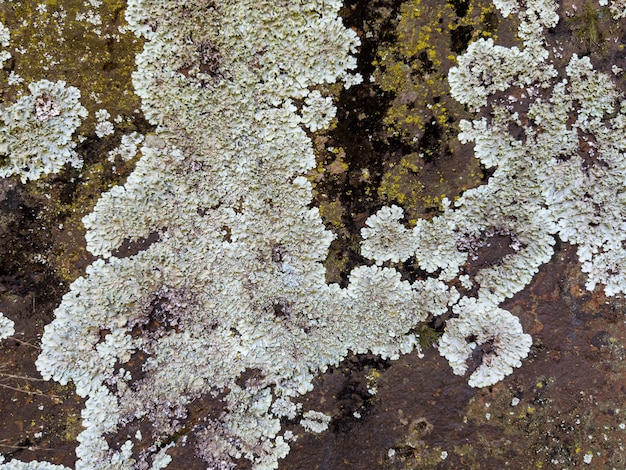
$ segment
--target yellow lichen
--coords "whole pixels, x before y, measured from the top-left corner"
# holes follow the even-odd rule
[[[385,162],[383,175],[378,192],[389,204],[393,202],[403,205],[409,218],[419,218],[438,210],[444,196],[454,200],[463,191],[479,184],[483,176],[478,163],[471,155],[471,151],[458,142],[458,122],[462,119],[469,119],[470,115],[460,104],[451,98],[447,77],[448,70],[456,64],[456,56],[472,41],[486,34],[493,35],[501,21],[491,2],[484,0],[467,0],[464,11],[457,11],[451,2],[423,2],[419,0],[409,0],[401,6],[401,15],[396,31],[397,41],[380,49],[374,62],[376,68],[374,75],[377,85],[394,96],[384,119],[390,139],[398,139],[411,148],[410,153]]]
[[[343,227],[342,220],[342,212],[343,212],[341,203],[338,199],[334,199],[336,200],[330,201],[324,200],[320,202],[319,208],[320,214],[325,222],[330,223],[333,227],[338,228]]]

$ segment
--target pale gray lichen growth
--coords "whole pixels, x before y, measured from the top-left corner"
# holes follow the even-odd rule
[[[414,255],[421,268],[447,282],[458,278],[461,285],[468,290],[478,285],[476,297],[465,297],[452,309],[458,317],[448,321],[444,335],[439,343],[440,352],[449,360],[456,374],[465,374],[479,344],[488,344],[489,350],[481,349],[481,363],[468,381],[473,387],[494,384],[511,372],[529,352],[530,337],[522,332],[518,320],[496,306],[527,286],[540,266],[551,258],[555,237],[576,244],[583,271],[588,273],[587,288],[591,290],[601,283],[607,296],[626,292],[626,161],[626,108],[610,76],[595,71],[589,59],[572,56],[565,70],[566,78],[559,79],[543,41],[545,28],[557,25],[556,2],[542,0],[523,4],[516,1],[494,2],[504,15],[518,13],[520,20],[519,36],[524,39],[524,49],[499,47],[490,40],[478,40],[469,47],[449,76],[453,96],[462,103],[479,110],[489,104],[489,116],[461,122],[460,141],[474,143],[476,155],[486,167],[495,169],[487,184],[467,191],[453,206],[444,200],[444,213],[431,221],[419,220],[412,232],[413,250],[408,253],[405,240],[410,237],[397,226],[373,234],[364,228],[365,254],[380,246],[376,261],[394,261]],[[470,277],[460,270],[479,257],[480,248],[496,237],[506,241],[508,252],[494,264],[477,266]],[[384,208],[366,222],[369,227],[377,226],[390,209]],[[387,239],[390,233],[402,234],[393,252]]]
[[[0,312],[0,340],[7,338],[14,335],[15,331],[14,326],[14,322],[5,316]]]
[[[610,2],[609,9],[612,15],[615,20],[626,17],[626,0],[611,0]],[[606,6],[609,0],[599,0],[599,6]]]
[[[521,360],[528,355],[532,341],[530,335],[524,334],[519,320],[509,312],[487,302],[480,302],[475,298],[463,297],[453,309],[458,316],[447,321],[445,333],[439,341],[439,351],[446,358],[457,375],[464,375],[468,369],[468,358],[482,347],[480,358],[480,364],[471,374],[468,381],[469,386],[480,387],[491,385],[501,380],[512,372],[514,367],[521,367]],[[470,337],[470,341],[465,340]]]
[[[321,433],[327,429],[331,419],[330,416],[324,414],[316,411],[308,411],[303,414],[303,418],[299,423],[307,430],[316,433]]]
[[[0,22],[0,44],[4,49],[10,45],[10,31],[4,24]],[[6,50],[0,50],[0,69],[4,67],[4,63],[11,58],[11,53]]]
[[[38,461],[24,462],[13,460],[7,463],[1,464],[4,459],[0,454],[0,469],[5,470],[71,470],[70,468],[62,465],[50,464],[52,463]]]
[[[525,287],[542,264],[550,259],[556,236],[576,242],[591,283],[604,282],[607,293],[626,290],[621,268],[624,231],[608,230],[624,224],[622,197],[626,115],[615,102],[620,97],[607,77],[592,70],[584,60],[573,56],[566,81],[558,81],[543,41],[544,28],[556,25],[556,4],[547,0],[497,3],[519,16],[524,49],[506,48],[479,39],[450,74],[453,95],[461,102],[477,109],[491,104],[492,115],[462,124],[461,140],[474,142],[478,158],[488,167],[497,167],[486,185],[465,192],[454,205],[444,199],[442,214],[409,230],[401,224],[402,208],[384,208],[370,218],[364,231],[364,254],[379,265],[353,268],[347,288],[326,284],[323,262],[334,235],[325,229],[318,210],[310,207],[312,187],[303,175],[316,165],[311,142],[303,128],[316,129],[329,124],[336,112],[333,104],[312,87],[341,80],[351,85],[357,36],[341,24],[338,1],[278,2],[196,0],[183,6],[160,0],[132,0],[126,12],[129,25],[147,40],[133,78],[146,117],[159,128],[145,139],[136,168],[125,184],[108,191],[84,220],[88,249],[100,258],[71,287],[44,334],[37,366],[44,377],[75,384],[78,395],[88,397],[82,415],[85,429],[79,436],[77,469],[148,468],[148,459],[164,455],[163,444],[182,445],[186,435],[193,434],[197,453],[212,468],[235,468],[237,459],[246,458],[257,469],[274,468],[287,453],[292,435],[281,431],[280,418],[300,418],[303,429],[321,430],[327,419],[294,403],[297,397],[311,390],[313,377],[352,353],[374,352],[390,359],[419,348],[416,327],[432,316],[454,311],[438,347],[458,374],[467,373],[470,361],[480,359],[468,382],[473,386],[488,386],[504,378],[528,353],[531,341],[516,318],[497,305]],[[182,426],[191,402],[207,395],[221,402],[224,410],[191,428]],[[478,266],[469,277],[461,268],[480,256],[481,248],[497,238],[506,241],[507,253],[496,263]],[[412,256],[432,277],[410,283],[394,268],[380,264],[401,262]],[[123,428],[138,421],[150,423],[152,434],[128,439]],[[586,138],[598,148],[590,163],[579,156],[579,141]],[[511,88],[524,97],[516,108],[496,95]],[[137,253],[121,258],[115,254],[128,241],[143,241]],[[458,279],[460,287],[478,288],[461,296],[451,284]],[[138,455],[132,450],[139,441],[153,444]],[[514,125],[525,131],[523,140],[509,133]],[[587,191],[582,198],[569,198],[581,187]],[[576,113],[576,124],[568,123],[569,114]]]
[[[502,91],[512,86],[529,86],[540,80],[548,87],[548,80],[556,76],[556,70],[550,65],[545,65],[544,60],[547,56],[548,52],[541,48],[533,47],[528,47],[522,50],[515,46],[510,48],[495,45],[492,38],[485,39],[481,38],[469,45],[467,52],[458,58],[459,66],[450,70],[448,78],[456,99],[468,105],[472,109],[477,110],[486,105],[488,97],[498,91]]]
[[[113,123],[108,120],[110,117],[110,113],[105,109],[99,109],[95,114],[97,121],[95,131],[96,135],[100,138],[113,134],[115,130]]]
[[[620,265],[626,256],[623,246],[626,211],[624,196],[624,152],[626,148],[625,110],[619,103],[623,97],[618,93],[609,76],[594,71],[588,58],[579,58],[574,54],[566,68],[567,79],[555,84],[550,97],[538,96],[529,103],[527,114],[535,125],[523,125],[526,143],[511,138],[507,130],[510,123],[520,124],[518,112],[508,113],[505,106],[498,107],[489,126],[484,119],[469,125],[465,122],[460,138],[475,141],[477,153],[486,164],[525,168],[523,192],[548,208],[547,215],[549,219],[542,232],[558,234],[561,239],[578,245],[578,253],[584,272],[590,273],[587,288],[593,290],[596,284],[604,284],[607,296],[626,291],[626,277]],[[583,152],[580,148],[581,144],[588,148]],[[572,114],[577,118],[569,123]],[[526,92],[530,95],[534,92],[530,89]]]
[[[39,178],[48,174],[58,172],[67,162],[79,168],[82,164],[74,149],[76,144],[72,141],[72,135],[87,115],[87,111],[80,103],[80,91],[73,87],[67,87],[65,81],[51,82],[45,79],[29,84],[30,95],[21,97],[14,103],[0,110],[0,155],[2,162],[0,166],[0,176],[5,177],[16,174],[20,175],[22,182]]]
[[[121,139],[120,145],[108,153],[108,159],[112,164],[119,158],[121,161],[126,162],[134,158],[138,154],[139,146],[143,143],[145,136],[133,131],[132,133],[122,136]]]
[[[328,127],[332,118],[335,116],[336,110],[331,97],[323,97],[318,90],[313,90],[307,97],[305,100],[305,105],[302,110],[301,114],[302,118],[302,124],[307,127],[313,132]]]
[[[363,242],[361,246],[361,254],[366,257],[375,260],[380,266],[386,259],[395,262],[404,262],[413,254],[415,242],[410,231],[406,229],[404,225],[398,222],[404,217],[404,212],[402,208],[393,205],[390,207],[384,207],[374,215],[368,218],[366,222],[366,226],[361,231]]]
[[[159,127],[156,134],[146,136],[136,168],[124,184],[103,195],[92,213],[84,218],[88,250],[107,259],[95,261],[73,285],[56,311],[56,319],[46,327],[37,366],[43,376],[64,383],[73,381],[79,395],[88,397],[82,416],[85,429],[79,436],[77,468],[129,468],[144,464],[152,452],[181,433],[189,404],[202,396],[220,397],[224,411],[191,429],[199,455],[211,466],[231,469],[236,459],[245,458],[256,468],[274,468],[289,449],[287,436],[281,434],[280,417],[299,417],[303,411],[293,400],[312,389],[312,377],[344,358],[349,351],[378,353],[389,358],[416,349],[419,337],[411,330],[430,315],[441,315],[459,295],[437,279],[408,283],[396,270],[364,265],[352,271],[348,288],[326,284],[323,263],[334,235],[325,229],[317,208],[310,209],[312,186],[303,175],[316,165],[311,142],[302,127],[317,128],[328,125],[336,110],[331,101],[310,87],[339,80],[354,83],[349,71],[357,65],[351,54],[359,43],[354,32],[345,28],[337,14],[341,2],[324,0],[298,4],[250,1],[198,1],[182,6],[171,2],[134,0],[128,4],[127,22],[148,40],[138,59],[134,83],[146,116]],[[111,449],[105,437],[140,419],[152,424],[151,449],[137,457],[128,442]],[[122,258],[113,254],[127,239],[153,241],[134,255]],[[129,365],[137,352],[145,356],[139,373]],[[296,100],[304,102],[304,109],[297,109]]]

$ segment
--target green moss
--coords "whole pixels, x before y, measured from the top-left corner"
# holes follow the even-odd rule
[[[340,200],[334,200],[332,201],[322,201],[319,207],[320,213],[324,221],[331,224],[334,228],[342,228],[343,226],[341,218],[342,218],[342,212],[343,212]]]
[[[416,210],[422,212],[424,208],[424,186],[420,179],[423,168],[423,163],[417,154],[411,154],[401,158],[399,164],[392,162],[388,163],[379,187],[379,197],[385,198],[390,202],[394,202],[406,207],[410,218],[414,218],[412,213]]]
[[[80,413],[69,413],[66,417],[65,422],[64,433],[62,439],[66,442],[74,442],[79,434],[84,430]]]
[[[465,163],[460,156],[455,160],[443,161],[436,165],[416,153],[411,153],[400,158],[399,162],[393,161],[385,162],[383,175],[378,192],[379,197],[389,203],[395,203],[403,206],[408,219],[412,220],[428,216],[436,213],[440,210],[443,198],[455,199],[463,191],[480,183],[483,176],[477,161],[470,157]],[[457,173],[456,167],[461,167],[462,171]]]
[[[432,347],[435,343],[441,337],[442,333],[437,332],[435,329],[431,328],[427,325],[422,325],[418,331],[420,348],[425,349]]]

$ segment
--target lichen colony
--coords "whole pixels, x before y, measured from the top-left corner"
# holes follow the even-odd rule
[[[351,270],[347,287],[326,283],[323,263],[333,238],[312,201],[312,185],[305,175],[316,165],[311,133],[329,127],[337,112],[327,87],[339,81],[347,88],[360,84],[354,55],[360,43],[356,33],[342,24],[339,0],[263,1],[241,0],[129,0],[125,14],[130,29],[145,40],[132,80],[146,119],[157,128],[153,134],[125,136],[117,154],[142,154],[128,180],[104,193],[91,213],[83,219],[88,250],[97,258],[71,286],[44,333],[37,368],[45,379],[75,384],[77,393],[85,398],[76,469],[165,469],[171,448],[186,445],[206,462],[208,468],[231,469],[246,459],[257,469],[277,468],[296,435],[281,428],[281,419],[299,420],[301,431],[323,432],[331,419],[316,409],[304,409],[298,398],[313,389],[312,379],[352,353],[370,352],[392,359],[420,348],[419,328],[426,320],[445,315],[448,322],[436,346],[457,375],[467,374],[471,387],[494,385],[523,364],[533,342],[514,315],[501,307],[502,302],[525,288],[542,265],[550,260],[556,239],[576,244],[589,291],[601,284],[608,296],[626,292],[626,108],[611,76],[595,71],[588,57],[571,56],[564,71],[553,65],[544,34],[559,21],[554,0],[493,1],[503,16],[517,15],[522,48],[500,46],[490,38],[473,41],[448,75],[453,98],[476,114],[461,123],[460,141],[472,142],[479,162],[493,171],[485,184],[466,191],[454,201],[443,199],[441,214],[408,227],[399,205],[386,206],[368,217],[362,232],[361,254],[370,261]],[[1,175],[19,174],[24,181],[57,171],[68,161],[76,165],[72,135],[87,114],[76,88],[43,80],[30,85],[31,94],[0,110],[0,153],[5,157]],[[460,268],[494,238],[506,240],[508,255],[468,275]],[[191,404],[208,396],[222,408],[192,428],[182,425]],[[410,283],[395,267],[412,257],[427,275]],[[114,132],[108,111],[97,112],[99,138]],[[626,14],[622,2],[612,1],[609,9],[616,19]],[[10,321],[0,316],[1,335],[12,335]],[[0,45],[8,47],[10,33],[0,30]],[[123,255],[120,248],[130,240],[137,248]],[[12,462],[0,468],[40,468]],[[476,351],[482,352],[479,365],[468,366]]]

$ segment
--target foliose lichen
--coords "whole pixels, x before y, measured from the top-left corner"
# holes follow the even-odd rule
[[[517,339],[501,341],[502,333],[494,323],[482,323],[499,304],[525,288],[541,265],[551,258],[556,237],[577,245],[583,272],[588,273],[587,289],[592,290],[600,283],[608,296],[626,292],[626,278],[622,268],[626,253],[624,246],[624,152],[626,148],[625,117],[621,95],[608,75],[595,71],[588,57],[572,56],[562,77],[552,63],[544,38],[545,30],[557,25],[556,3],[549,1],[527,2],[494,2],[504,16],[516,12],[520,20],[518,35],[523,40],[524,48],[498,46],[490,39],[477,39],[449,73],[451,92],[456,99],[477,111],[488,109],[484,116],[460,122],[459,140],[474,143],[476,155],[485,167],[494,169],[487,184],[467,191],[452,205],[447,201],[444,213],[430,221],[420,220],[410,232],[398,222],[389,221],[382,225],[379,221],[390,212],[386,207],[367,221],[368,228],[362,230],[364,253],[378,252],[377,263],[415,256],[421,268],[447,282],[458,278],[465,292],[453,311],[458,317],[449,321],[439,346],[441,354],[450,360],[456,373],[465,373],[480,344],[489,343],[489,351],[481,350],[481,366],[470,376],[470,384],[476,386],[490,385],[509,373],[530,350],[529,338],[513,322],[506,331]],[[507,239],[509,252],[495,263],[472,269],[471,261],[486,239]],[[388,233],[397,233],[399,242],[388,244]],[[493,355],[500,357],[504,362],[493,361]],[[408,249],[407,241],[413,242],[413,250]],[[503,321],[511,315],[501,313]]]
[[[11,336],[15,333],[14,326],[14,322],[6,317],[0,312],[0,340]]]
[[[281,429],[281,419],[297,420],[302,429],[320,433],[328,424],[328,416],[295,402],[312,388],[313,378],[351,353],[371,352],[390,359],[419,348],[418,328],[427,319],[446,314],[450,317],[437,347],[458,375],[470,372],[469,384],[476,387],[492,385],[519,367],[533,342],[516,317],[499,305],[522,289],[551,257],[556,237],[576,244],[590,290],[602,283],[608,295],[626,291],[624,235],[624,164],[626,112],[609,76],[596,72],[587,58],[572,57],[563,77],[553,67],[542,35],[559,20],[553,0],[493,2],[503,15],[518,14],[523,48],[498,46],[492,39],[477,39],[448,74],[452,93],[459,102],[487,115],[462,122],[460,140],[474,143],[477,158],[494,172],[486,184],[466,191],[454,204],[443,198],[441,215],[406,228],[400,206],[385,207],[369,218],[363,232],[362,253],[376,263],[353,268],[346,288],[326,283],[323,263],[333,236],[323,225],[318,209],[310,207],[312,187],[303,175],[315,165],[312,143],[304,128],[314,131],[330,124],[336,108],[316,87],[340,80],[347,86],[359,83],[353,55],[359,39],[338,18],[339,1],[317,0],[295,3],[196,0],[182,4],[157,0],[131,0],[125,14],[131,29],[147,41],[132,78],[145,115],[158,129],[141,142],[141,159],[126,183],[107,192],[84,220],[88,249],[99,258],[72,285],[44,333],[37,367],[44,377],[75,384],[77,393],[86,398],[75,468],[103,469],[164,468],[172,458],[167,452],[190,442],[208,466],[230,469],[246,458],[256,469],[277,468],[295,434]],[[508,253],[495,262],[471,266],[484,245],[497,238],[505,243]],[[185,426],[190,406],[202,398],[219,402],[220,412]],[[394,265],[413,257],[429,277],[406,282]],[[139,248],[122,257],[119,249],[130,240]],[[55,107],[41,105],[39,114],[53,120]]]
[[[328,124],[336,109],[314,86],[341,80],[349,87],[361,79],[348,73],[357,66],[351,54],[359,43],[354,31],[344,28],[337,14],[341,2],[322,1],[277,6],[274,2],[214,2],[198,0],[191,6],[157,1],[130,1],[126,13],[130,26],[147,40],[133,78],[146,116],[160,128],[144,140],[138,164],[126,182],[105,194],[84,221],[88,250],[100,256],[73,285],[56,312],[56,320],[46,328],[37,365],[43,376],[65,383],[72,379],[78,394],[88,397],[83,415],[84,430],[79,436],[77,468],[129,468],[146,464],[167,443],[181,444],[191,435],[206,463],[231,468],[239,458],[250,460],[256,468],[274,468],[289,449],[290,434],[281,434],[280,417],[302,414],[302,428],[321,431],[327,419],[312,410],[300,411],[292,400],[311,389],[314,375],[339,362],[347,353],[372,351],[391,358],[414,349],[419,342],[411,328],[431,314],[442,314],[457,293],[437,280],[406,282],[392,269],[363,266],[352,271],[348,289],[326,284],[322,262],[333,237],[323,226],[318,209],[309,207],[312,187],[303,175],[315,165],[312,144],[302,126],[312,130]],[[188,406],[205,395],[221,400],[224,412],[190,429],[182,429]],[[144,242],[143,249],[125,258],[115,253],[127,239]],[[126,439],[125,427],[148,422],[150,434]]]
[[[73,134],[87,114],[86,110],[80,103],[80,91],[74,87],[67,87],[64,81],[52,82],[44,79],[29,85],[30,95],[19,98],[16,102],[2,109],[0,113],[0,152],[3,160],[0,166],[0,176],[4,177],[19,174],[23,183],[31,179],[37,179],[50,173],[57,173],[67,162],[79,168],[82,164],[74,149],[76,144],[72,139]]]

